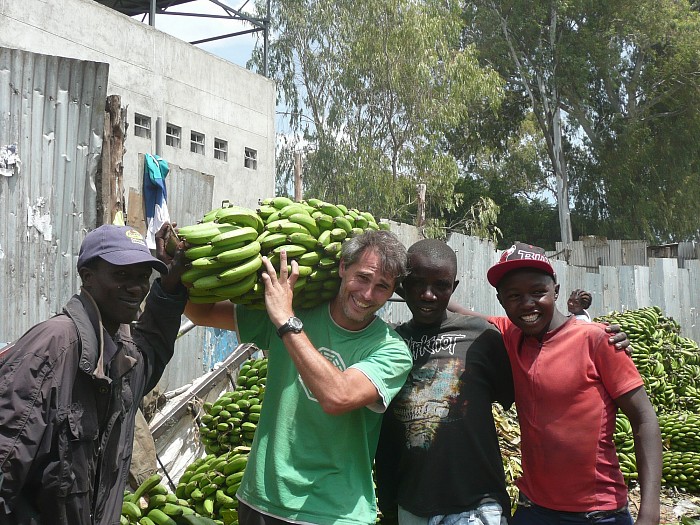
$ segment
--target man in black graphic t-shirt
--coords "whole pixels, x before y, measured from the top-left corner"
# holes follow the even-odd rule
[[[485,320],[447,312],[447,305],[456,286],[456,255],[443,241],[422,240],[408,249],[410,275],[403,282],[403,295],[413,315],[412,320],[395,328],[413,353],[414,365],[404,386],[385,414],[376,461],[379,504],[387,522],[398,516],[399,524],[436,525],[446,522],[500,525],[510,516],[510,505],[495,426],[491,410],[492,402],[498,402],[507,409],[514,402],[511,370],[500,333]]]

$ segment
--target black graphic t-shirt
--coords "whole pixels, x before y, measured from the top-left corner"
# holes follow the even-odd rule
[[[431,329],[414,325],[413,321],[397,326],[396,330],[406,342],[413,356],[414,365],[403,388],[392,402],[384,418],[376,461],[379,504],[386,511],[398,504],[414,514],[421,516],[458,513],[475,507],[485,498],[495,499],[501,503],[505,514],[509,515],[510,503],[505,488],[505,478],[491,406],[496,401],[506,408],[513,404],[513,389],[510,365],[500,333],[484,319],[448,313],[448,317],[441,325]]]

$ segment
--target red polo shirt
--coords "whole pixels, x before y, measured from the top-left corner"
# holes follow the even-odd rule
[[[516,481],[518,488],[536,504],[554,510],[581,512],[617,509],[627,504],[627,489],[621,473],[613,440],[617,408],[614,399],[642,385],[643,381],[632,360],[626,353],[611,346],[603,325],[579,321],[573,318],[557,329],[547,333],[541,342],[532,337],[527,337],[506,317],[492,317],[488,320],[501,331],[512,366],[518,415],[520,421],[523,476]]]

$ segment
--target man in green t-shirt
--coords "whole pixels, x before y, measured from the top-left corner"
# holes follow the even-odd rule
[[[283,523],[342,524],[354,525],[375,523],[376,509],[371,470],[380,430],[382,413],[403,384],[412,365],[411,355],[402,339],[375,314],[391,296],[406,272],[406,250],[395,235],[386,231],[368,231],[344,243],[340,268],[341,286],[336,298],[315,308],[294,311],[292,307],[293,288],[298,276],[298,265],[293,261],[288,275],[286,254],[282,251],[278,276],[269,260],[264,258],[266,311],[258,311],[224,302],[213,304],[187,304],[186,315],[197,324],[239,331],[239,340],[253,342],[270,352],[264,405],[243,481],[239,490],[239,522],[243,525],[262,525]]]

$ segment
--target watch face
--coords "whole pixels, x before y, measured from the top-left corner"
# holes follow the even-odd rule
[[[291,330],[298,333],[299,331],[300,333],[303,328],[303,324],[301,320],[299,318],[295,317],[291,317],[288,321]]]
[[[299,318],[295,317],[291,317],[288,321],[279,327],[277,333],[280,337],[288,332],[299,333],[303,330],[303,323]]]

